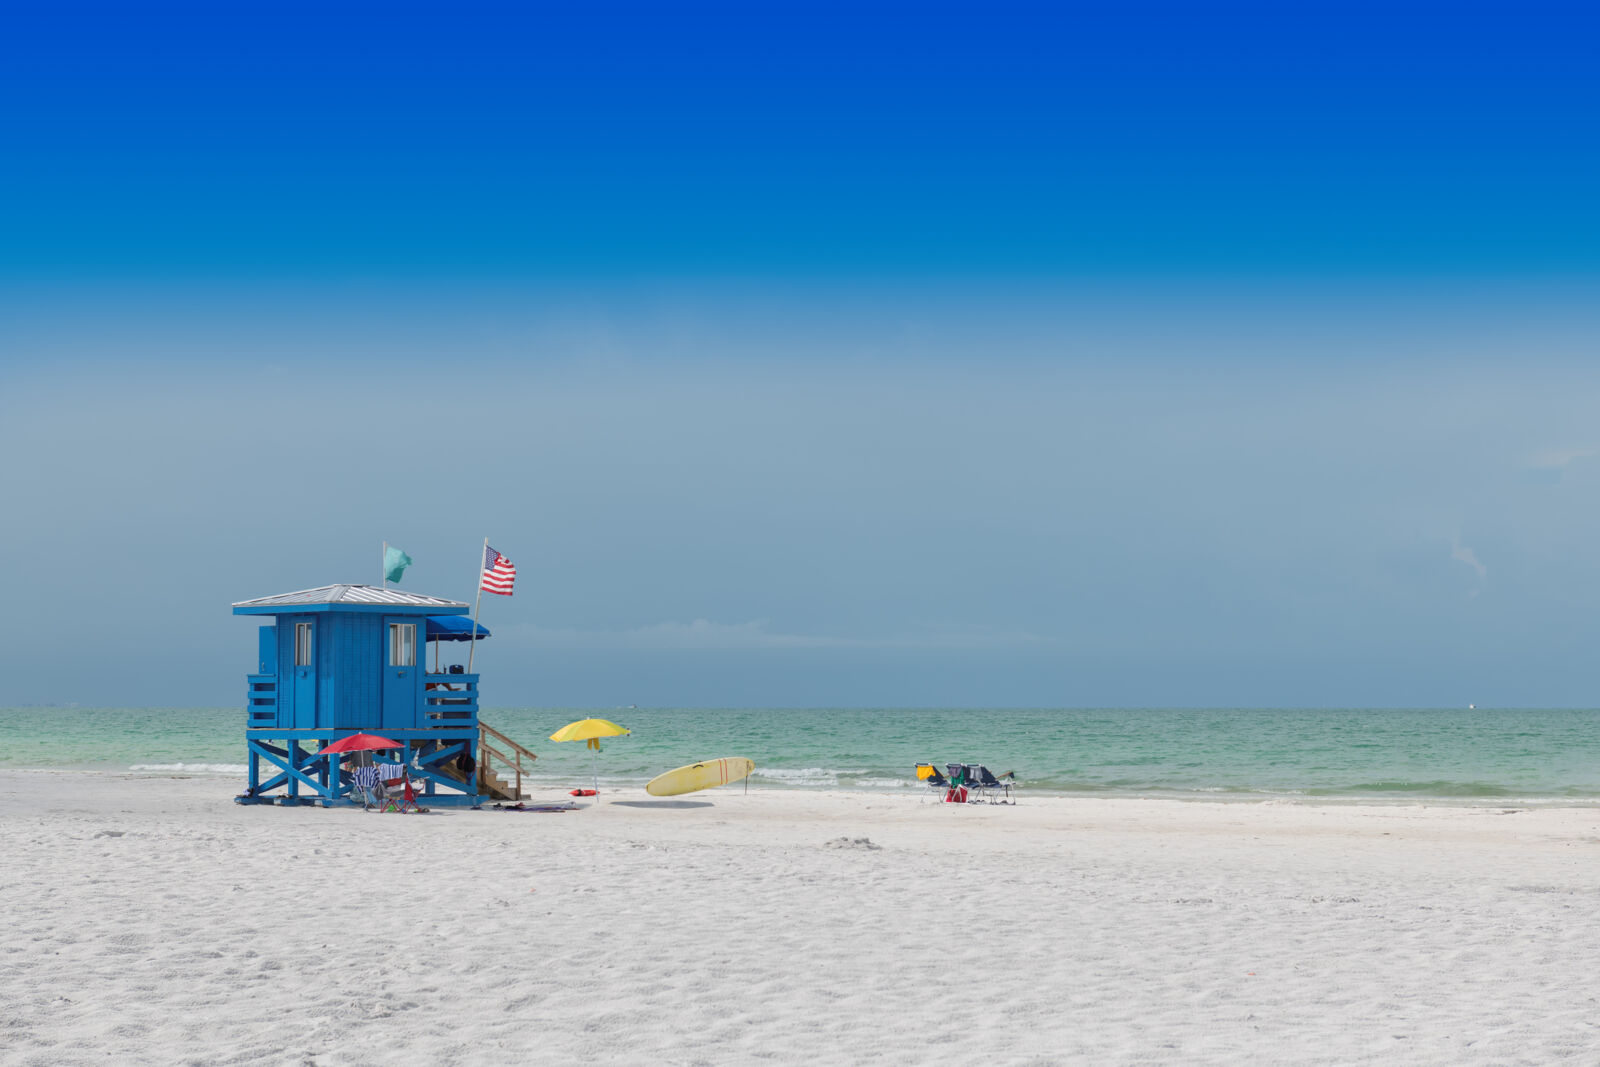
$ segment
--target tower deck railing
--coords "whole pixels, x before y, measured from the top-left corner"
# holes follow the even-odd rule
[[[460,727],[471,729],[476,727],[479,708],[478,699],[478,674],[426,674],[424,678],[424,727]],[[254,728],[270,727],[276,724],[278,711],[278,679],[276,675],[248,675],[246,696],[247,726]]]
[[[278,680],[276,675],[249,675],[247,682],[247,727],[273,726],[276,722],[278,694]]]
[[[478,674],[426,674],[424,678],[424,714],[427,726],[476,726],[478,711]]]

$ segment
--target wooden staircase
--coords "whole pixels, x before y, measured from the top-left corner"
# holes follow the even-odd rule
[[[526,769],[531,771],[531,763],[538,758],[533,752],[480,721],[477,770],[479,787],[484,794],[498,801],[521,801],[529,798],[522,790],[525,758],[529,765]],[[493,766],[498,761],[499,769]]]

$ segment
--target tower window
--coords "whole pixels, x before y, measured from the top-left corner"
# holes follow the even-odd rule
[[[390,634],[390,657],[389,662],[391,666],[415,666],[415,624],[391,624],[389,628]]]

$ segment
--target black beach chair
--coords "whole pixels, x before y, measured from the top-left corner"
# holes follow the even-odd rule
[[[948,788],[948,780],[937,769],[932,763],[920,763],[914,766],[918,780],[925,782],[937,795]]]
[[[1015,780],[1015,772],[1011,771],[997,777],[983,765],[979,764],[969,767],[972,774],[972,783],[982,798],[991,803],[1016,803],[1011,793]]]

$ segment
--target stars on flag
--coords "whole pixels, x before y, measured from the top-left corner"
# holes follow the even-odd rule
[[[512,596],[516,572],[515,565],[507,558],[485,544],[483,568],[480,583],[480,589],[485,592],[508,596]]]

